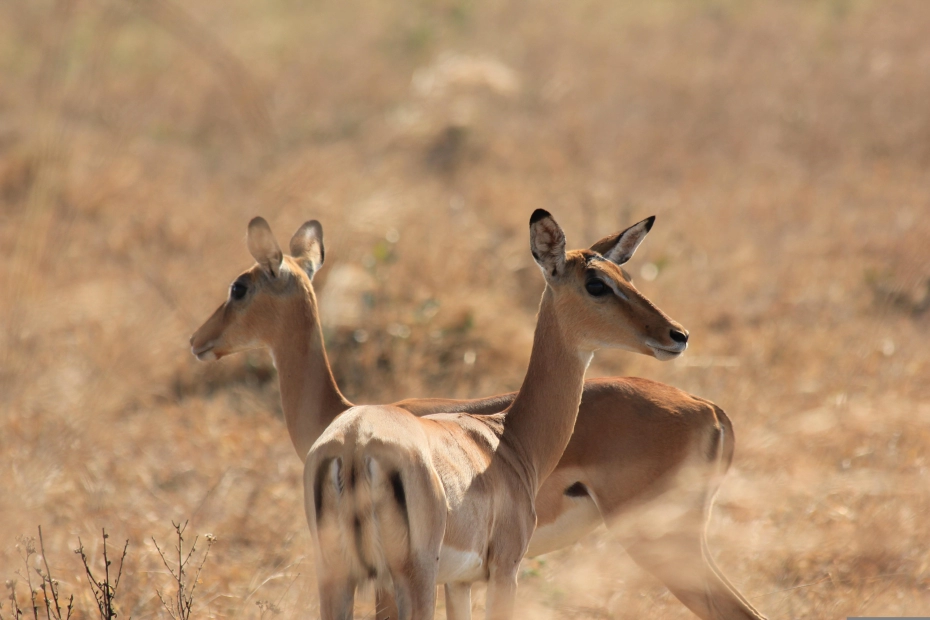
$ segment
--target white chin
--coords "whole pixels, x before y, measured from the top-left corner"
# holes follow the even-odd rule
[[[199,361],[214,361],[218,359],[216,355],[212,349],[205,351],[195,355]]]
[[[660,361],[667,361],[675,358],[679,356],[682,352],[674,352],[661,349],[653,348],[652,351],[655,358]]]

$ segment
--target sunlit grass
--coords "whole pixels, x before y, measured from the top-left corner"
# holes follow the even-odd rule
[[[928,205],[930,8],[916,2],[658,2],[637,4],[594,1],[570,4],[324,2],[198,3],[180,12],[161,2],[116,5],[12,2],[0,5],[0,278],[5,295],[0,307],[0,576],[15,578],[17,537],[42,525],[50,565],[84,618],[96,610],[73,547],[106,531],[130,544],[118,597],[121,617],[165,617],[156,593],[170,582],[151,539],[168,540],[173,521],[216,536],[193,609],[215,617],[313,616],[316,598],[313,554],[302,507],[301,468],[280,418],[275,369],[264,352],[199,365],[188,352],[187,338],[225,296],[228,283],[251,262],[243,241],[247,221],[261,213],[283,240],[306,219],[320,219],[326,234],[326,264],[315,280],[336,377],[352,400],[379,403],[416,395],[478,396],[515,389],[521,382],[542,282],[527,252],[526,218],[538,206],[552,211],[576,248],[653,213],[657,224],[630,266],[638,287],[693,334],[687,357],[669,365],[627,353],[600,353],[588,375],[630,374],[662,380],[720,403],[735,423],[738,450],[710,525],[711,546],[726,574],[770,617],[921,614],[930,606],[926,478],[930,420],[930,354],[924,346],[930,266]],[[603,532],[523,568],[520,618],[688,618],[689,612],[625,556],[616,532]],[[438,74],[443,88],[422,88],[414,78]]]

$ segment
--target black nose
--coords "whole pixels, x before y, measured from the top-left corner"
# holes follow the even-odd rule
[[[682,343],[687,343],[689,336],[687,332],[679,330],[673,329],[670,332],[670,336],[675,342]]]

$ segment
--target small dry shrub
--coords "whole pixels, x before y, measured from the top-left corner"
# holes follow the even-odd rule
[[[156,592],[164,607],[174,620],[188,620],[191,616],[194,598],[194,592],[198,583],[200,575],[210,550],[216,539],[212,534],[206,534],[207,547],[201,557],[199,564],[195,562],[196,570],[191,579],[188,572],[188,568],[196,551],[196,547],[199,536],[195,537],[185,556],[184,549],[184,539],[183,535],[188,525],[188,520],[182,524],[172,522],[177,538],[175,549],[177,553],[175,567],[170,563],[167,556],[158,545],[154,537],[152,539],[161,558],[176,584],[176,595],[171,599],[167,599],[161,590]]]

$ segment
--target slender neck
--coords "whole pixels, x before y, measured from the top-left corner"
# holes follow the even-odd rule
[[[522,386],[512,405],[507,411],[503,438],[520,452],[529,469],[531,481],[534,485],[549,476],[561,457],[572,435],[580,404],[584,383],[584,374],[593,353],[581,350],[567,339],[556,314],[554,292],[547,286],[541,302],[529,366]]]
[[[287,316],[282,316],[279,322],[280,327],[271,346],[272,355],[279,375],[279,384],[283,411],[290,438],[300,458],[304,459],[314,442],[333,419],[352,405],[341,393],[334,379],[324,347],[322,327],[319,321],[316,301],[312,288],[308,288],[287,310]]]

